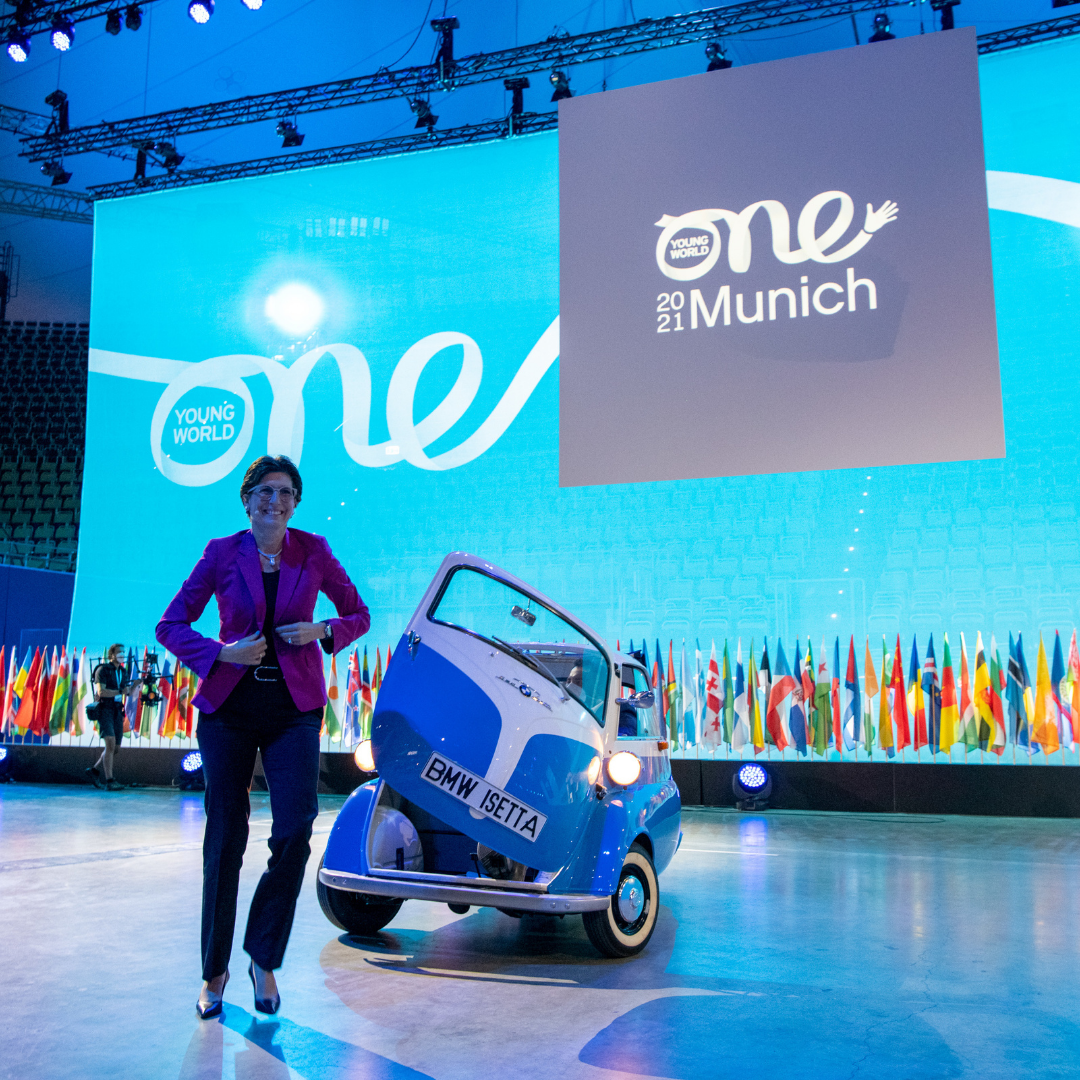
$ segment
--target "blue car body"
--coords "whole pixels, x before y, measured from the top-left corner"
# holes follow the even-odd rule
[[[658,875],[669,863],[680,843],[680,800],[647,674],[639,658],[618,653],[574,616],[512,575],[474,556],[453,552],[444,561],[402,637],[386,671],[373,716],[370,752],[379,775],[353,792],[336,818],[319,875],[322,887],[388,900],[425,899],[450,903],[457,911],[472,905],[494,906],[515,913],[616,913],[616,932],[634,923],[643,890],[654,915],[659,893],[641,852]],[[619,917],[614,894],[621,889],[624,918]]]

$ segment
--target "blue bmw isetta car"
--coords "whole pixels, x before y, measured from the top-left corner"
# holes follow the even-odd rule
[[[582,914],[588,937],[603,955],[630,957],[645,947],[655,927],[659,903],[658,874],[668,865],[681,840],[681,804],[647,672],[638,658],[616,652],[572,614],[507,572],[475,556],[454,552],[446,558],[407,627],[385,675],[373,717],[370,752],[379,776],[352,792],[335,821],[318,875],[318,896],[331,923],[358,936],[374,934],[395,916],[406,898],[442,902],[459,914],[474,906],[492,906],[512,916]]]

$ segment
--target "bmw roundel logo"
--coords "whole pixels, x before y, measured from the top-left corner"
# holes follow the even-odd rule
[[[527,697],[531,697],[533,693],[532,688],[527,685],[523,683],[519,686],[519,690],[522,695]]]

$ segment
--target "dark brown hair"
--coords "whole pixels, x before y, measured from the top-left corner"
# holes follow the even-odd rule
[[[265,455],[258,458],[250,464],[243,479],[240,491],[241,500],[245,498],[258,486],[268,474],[275,472],[285,473],[289,476],[296,491],[296,504],[300,502],[302,491],[302,479],[296,466],[289,457],[283,455],[273,456]]]

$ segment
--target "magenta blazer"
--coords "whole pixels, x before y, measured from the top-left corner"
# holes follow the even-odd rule
[[[266,612],[265,594],[256,543],[250,529],[210,541],[195,568],[170,603],[156,629],[157,641],[202,678],[193,704],[205,713],[218,710],[247,669],[247,665],[218,661],[221,647],[262,629]],[[366,632],[370,625],[369,611],[324,537],[289,527],[285,535],[274,619],[275,625],[312,620],[318,592],[324,592],[333,603],[340,617],[332,619],[334,652],[340,651]],[[322,646],[317,642],[293,647],[277,636],[274,643],[283,676],[296,706],[304,712],[324,707],[326,699]],[[219,640],[208,639],[192,628],[212,595],[217,599],[220,618]]]

